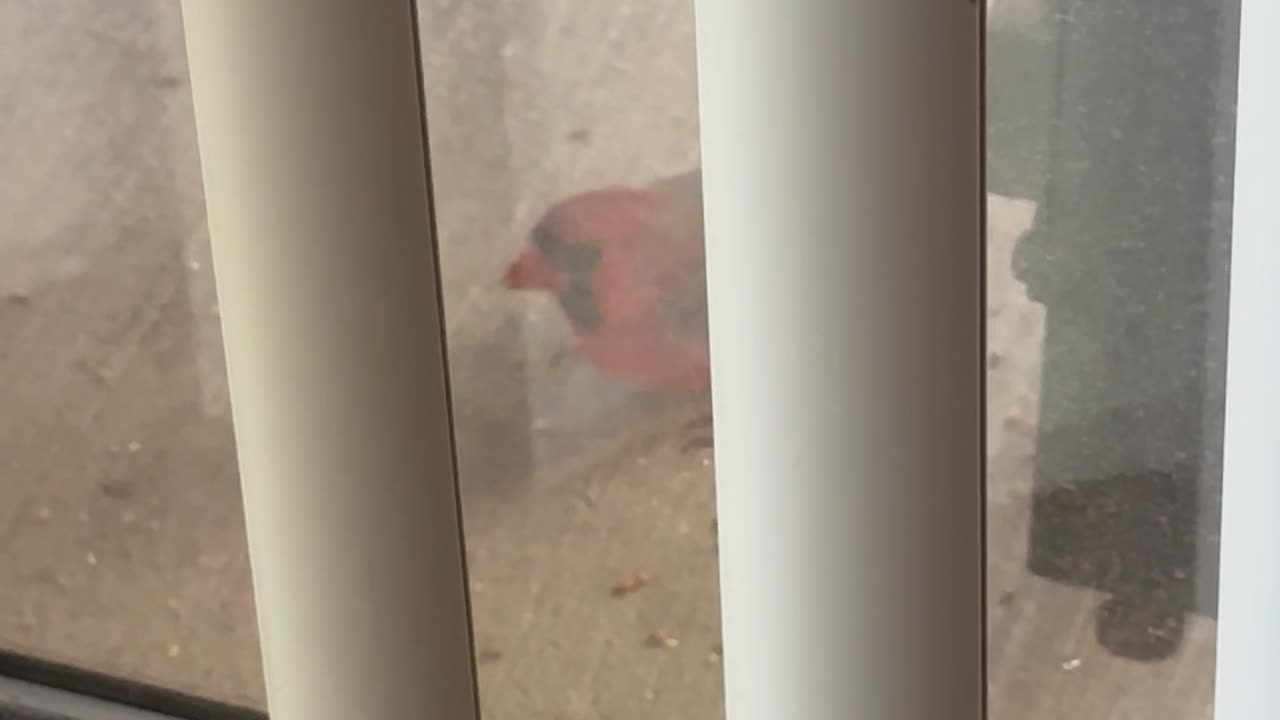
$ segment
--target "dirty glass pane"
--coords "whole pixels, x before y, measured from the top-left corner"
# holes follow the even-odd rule
[[[517,2],[421,2],[427,108],[435,187],[483,708],[486,719],[709,717],[722,716],[716,567],[700,214],[698,138],[692,1],[602,3],[585,1]],[[632,257],[631,248],[643,245],[659,252]]]
[[[238,703],[262,705],[263,692],[233,444],[178,3],[167,0],[112,2],[16,0],[0,3],[0,648]]]
[[[988,449],[991,715],[995,719],[1212,717],[1227,293],[1239,0],[990,0],[989,53]]]

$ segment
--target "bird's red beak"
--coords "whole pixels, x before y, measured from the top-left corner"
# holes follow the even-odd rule
[[[540,252],[531,248],[526,250],[507,267],[502,279],[503,285],[512,290],[539,290],[554,291],[556,287],[556,273]]]

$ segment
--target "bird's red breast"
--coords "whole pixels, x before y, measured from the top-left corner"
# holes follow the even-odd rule
[[[603,373],[650,388],[700,390],[709,384],[709,364],[706,334],[706,292],[700,172],[696,171],[658,182],[647,188],[609,188],[581,193],[558,202],[545,212],[530,234],[527,244],[504,272],[504,284],[511,289],[553,293],[588,359]]]

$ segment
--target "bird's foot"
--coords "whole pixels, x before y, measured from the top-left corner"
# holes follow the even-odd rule
[[[570,343],[566,343],[551,353],[547,360],[547,366],[554,371],[560,371],[575,358],[574,357],[578,350],[576,346]]]
[[[714,426],[712,412],[708,409],[705,413],[701,413],[683,425],[683,431],[691,435],[682,446],[682,452],[687,454],[699,451],[714,449]]]

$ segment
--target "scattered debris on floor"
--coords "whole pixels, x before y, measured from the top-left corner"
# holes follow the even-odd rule
[[[610,591],[610,595],[615,598],[621,598],[643,589],[650,583],[651,578],[643,573],[640,573],[626,577],[614,584]]]
[[[81,357],[74,361],[74,365],[77,370],[86,375],[94,382],[101,385],[109,385],[113,378],[112,372],[107,368],[99,366],[94,363],[87,357]]]
[[[661,630],[656,630],[645,637],[645,646],[656,649],[673,649],[681,645],[678,639]]]
[[[1036,427],[1036,421],[1020,414],[1013,414],[1006,417],[1003,424],[1006,429],[1017,434],[1029,436],[1034,434]]]

